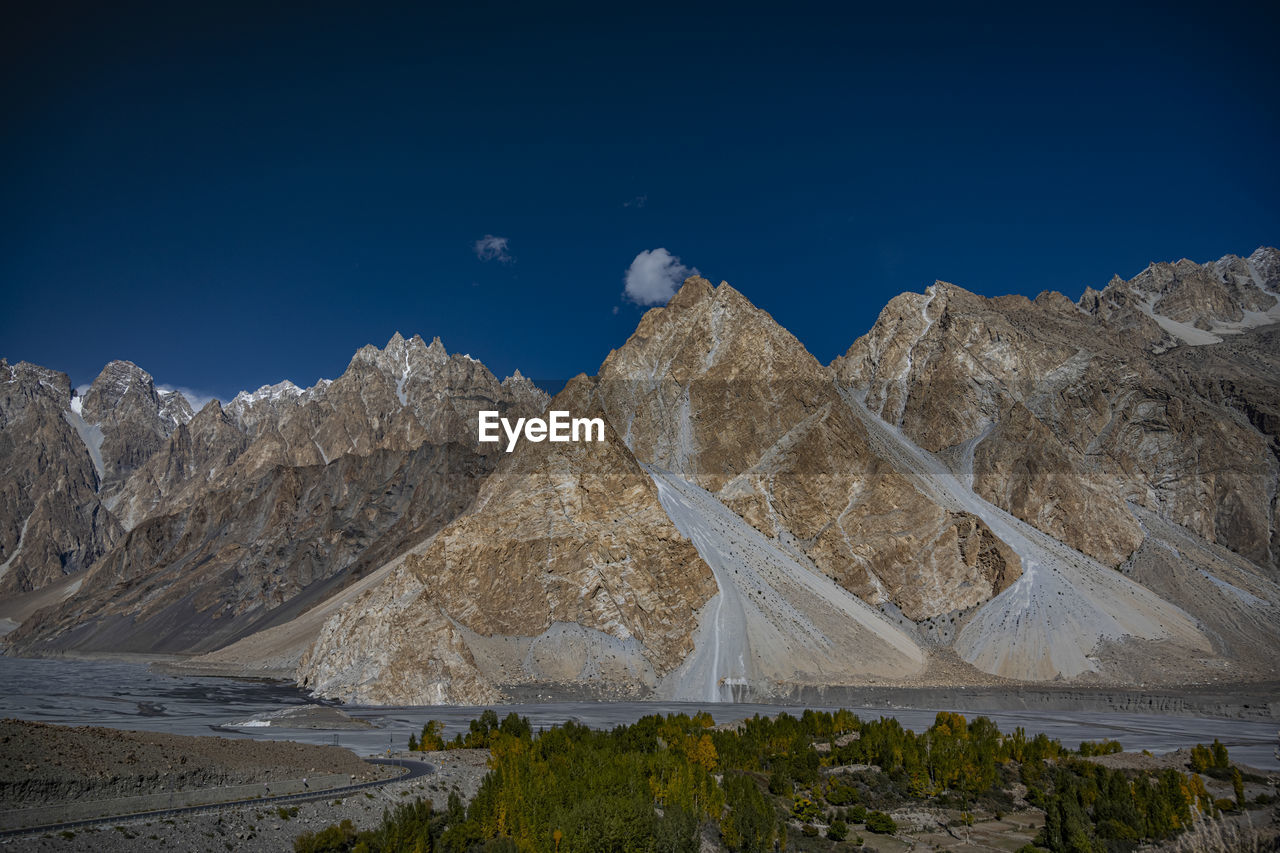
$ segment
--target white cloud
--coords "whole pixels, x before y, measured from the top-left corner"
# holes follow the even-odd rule
[[[648,198],[647,194],[637,196],[628,201],[623,203],[623,208],[644,208],[647,202]]]
[[[514,260],[508,250],[508,238],[488,234],[474,243],[474,251],[477,257],[482,261],[496,260],[504,264],[511,264]]]
[[[615,305],[612,309],[612,313],[615,315],[619,314],[620,308],[620,306]]]
[[[625,294],[632,301],[641,305],[659,305],[668,301],[687,277],[698,273],[697,269],[684,266],[678,257],[672,255],[664,247],[640,252],[632,262],[625,276]]]
[[[157,391],[164,391],[169,392],[176,391],[186,398],[191,407],[194,412],[199,412],[206,404],[217,397],[214,395],[184,387],[178,387],[166,384],[156,384]]]

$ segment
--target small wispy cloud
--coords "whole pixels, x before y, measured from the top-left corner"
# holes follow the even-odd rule
[[[647,193],[643,195],[639,195],[623,203],[623,208],[644,208],[648,199]]]
[[[473,247],[476,255],[483,262],[494,260],[504,264],[514,263],[514,257],[508,251],[508,238],[500,237],[487,233],[483,238],[476,240]]]
[[[679,257],[672,255],[664,247],[640,252],[632,262],[625,275],[625,296],[638,305],[655,305],[667,303],[687,277],[698,274],[698,270],[681,264]]]

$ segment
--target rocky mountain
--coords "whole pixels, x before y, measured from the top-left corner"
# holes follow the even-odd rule
[[[0,359],[0,376],[5,377],[0,407],[0,472],[0,589],[11,595],[33,592],[89,567],[116,543],[124,531],[109,509],[131,474],[168,441],[173,431],[192,418],[191,408],[181,393],[157,391],[151,376],[130,362],[116,361],[107,365],[82,397],[71,389],[67,375],[23,362],[12,366]]]
[[[1122,465],[1059,426],[1092,411],[1081,400],[1104,400],[1107,407],[1142,406],[1134,387],[1189,408],[1180,453],[1208,455],[1214,443],[1245,450],[1243,460],[1220,451],[1214,480],[1253,508],[1269,503],[1247,489],[1252,475],[1270,476],[1275,447],[1224,401],[1248,397],[1255,420],[1269,417],[1269,359],[1241,360],[1221,350],[1212,358],[1161,338],[1136,339],[1056,294],[990,301],[941,282],[923,296],[905,295],[889,305],[874,329],[829,368],[732,287],[693,277],[666,306],[646,313],[630,341],[607,357],[594,381],[575,384],[579,408],[600,407],[618,441],[609,464],[646,471],[666,514],[712,572],[716,594],[683,592],[681,606],[695,610],[692,651],[673,669],[621,618],[592,647],[638,639],[648,666],[601,674],[589,653],[554,675],[537,669],[531,649],[555,648],[602,628],[590,611],[562,611],[563,625],[543,614],[564,606],[555,582],[582,571],[561,562],[554,548],[528,547],[528,531],[570,520],[590,543],[600,534],[562,506],[538,499],[546,486],[513,484],[512,474],[564,452],[528,444],[485,487],[501,490],[501,500],[483,498],[393,575],[327,620],[298,675],[303,682],[329,695],[368,701],[486,701],[526,683],[573,683],[699,700],[778,696],[809,685],[999,679],[1196,680],[1231,670],[1239,678],[1276,672],[1267,656],[1280,646],[1276,586],[1265,548],[1253,563],[1185,528],[1194,517],[1169,518],[1179,500],[1154,500],[1147,510],[1132,486],[1136,474],[1179,463],[1179,455],[1131,434],[1109,446],[1147,450],[1143,463]],[[1189,387],[1187,357],[1214,367],[1222,382]],[[581,508],[585,473],[580,469],[562,490]],[[1170,564],[1187,543],[1198,543],[1194,570]],[[1041,421],[1047,397],[1063,410],[1058,421]],[[1083,378],[1109,387],[1061,392]],[[1250,348],[1253,333],[1245,330],[1235,343]]]
[[[478,407],[534,414],[545,406],[546,395],[518,375],[501,384],[482,364],[466,356],[447,354],[438,340],[430,344],[396,335],[383,351],[369,346],[358,352],[341,378],[294,394],[283,384],[272,393],[238,396],[225,412],[215,400],[187,423],[181,423],[102,503],[116,524],[117,540],[92,562],[75,595],[29,619],[7,639],[25,653],[110,650],[138,652],[201,652],[292,618],[430,534],[463,510],[493,466],[491,446],[477,444],[468,420]],[[107,387],[122,400],[138,394],[137,382],[113,380]],[[114,398],[89,391],[84,411],[97,416],[90,403]]]
[[[692,651],[697,609],[716,591],[711,571],[663,512],[655,485],[611,429],[602,443],[522,443],[483,486],[472,510],[437,534],[423,554],[411,556],[387,579],[328,622],[299,670],[300,682],[324,694],[375,703],[484,702],[496,700],[502,689],[532,683],[589,683],[603,695],[627,695],[651,689]],[[580,376],[553,400],[550,407],[593,415],[590,381]]]
[[[97,394],[136,414],[112,421],[97,398],[72,405],[60,375],[22,364],[12,368],[1,457],[15,474],[0,535],[6,560],[25,549],[22,522],[43,517],[18,496],[54,491],[64,524],[84,542],[78,593],[27,618],[9,640],[22,653],[110,650],[204,653],[187,664],[202,671],[289,673],[322,695],[364,702],[486,702],[533,695],[654,696],[702,701],[781,697],[829,685],[999,683],[1066,680],[1086,684],[1178,683],[1275,678],[1280,657],[1280,593],[1276,519],[1280,489],[1280,252],[1262,248],[1249,257],[1158,265],[1073,301],[1059,293],[987,299],[945,282],[891,300],[873,327],[830,365],[821,365],[794,336],[728,284],[691,277],[665,307],[652,309],[592,377],[575,378],[550,405],[606,421],[602,443],[521,442],[513,454],[475,440],[478,410],[530,416],[547,407],[547,396],[518,374],[500,383],[481,363],[415,337],[357,351],[343,376],[305,390],[284,382],[185,414],[125,368],[108,366]],[[51,469],[20,464],[15,429],[29,430],[63,460]]]
[[[927,449],[948,456],[982,497],[1106,564],[1118,566],[1139,546],[1144,535],[1126,504],[1136,502],[1260,564],[1276,568],[1274,497],[1278,475],[1275,426],[1264,417],[1277,406],[1273,333],[1263,326],[1238,330],[1206,354],[1188,351],[1206,342],[1172,339],[1149,316],[1106,309],[1164,286],[1156,307],[1184,304],[1179,282],[1210,300],[1219,316],[1242,317],[1280,290],[1280,262],[1274,249],[1260,249],[1247,261],[1230,256],[1212,265],[1154,265],[1127,284],[1114,281],[1099,295],[1086,293],[1080,304],[1094,306],[1090,314],[1055,294],[1043,294],[1033,302],[1016,296],[988,300],[941,281],[922,294],[902,294],[888,304],[873,329],[832,365],[840,383],[865,390],[868,407]],[[1195,320],[1210,326],[1209,313]]]
[[[831,375],[795,338],[726,283],[714,288],[705,278],[689,279],[668,306],[647,312],[630,341],[607,357],[598,376],[604,409],[640,461],[670,471],[713,493],[760,531],[803,552],[818,569],[875,605],[889,604],[904,611],[912,621],[926,620],[990,597],[1019,576],[1017,558],[1001,547],[978,517],[939,506],[875,453],[865,429],[843,398]]]

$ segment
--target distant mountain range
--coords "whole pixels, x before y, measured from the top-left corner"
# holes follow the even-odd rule
[[[501,382],[478,361],[415,337],[359,350],[342,376],[303,390],[285,381],[194,412],[181,393],[158,391],[146,371],[113,361],[80,397],[62,372],[0,359],[0,613],[10,654],[172,654],[187,671],[287,676],[324,695],[370,703],[477,703],[528,695],[652,696],[702,701],[779,697],[816,686],[872,684],[1184,684],[1276,678],[1280,665],[1280,440],[1280,252],[1266,248],[1207,264],[1162,263],[1072,301],[1058,293],[986,299],[944,282],[894,298],[845,355],[823,366],[789,333],[732,287],[693,276],[590,376],[575,377],[554,399],[518,373]],[[603,443],[478,443],[478,411],[530,418],[552,407],[606,420]]]

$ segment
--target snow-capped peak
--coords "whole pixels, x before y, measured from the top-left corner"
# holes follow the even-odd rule
[[[252,405],[258,402],[286,398],[296,397],[302,394],[303,390],[287,379],[273,385],[265,385],[252,392],[241,392],[232,400],[233,404],[238,402],[244,405]]]

